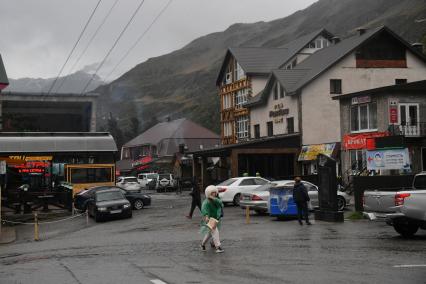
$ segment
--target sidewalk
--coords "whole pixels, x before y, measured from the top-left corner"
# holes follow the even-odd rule
[[[2,244],[6,244],[14,242],[16,239],[16,232],[14,227],[12,227],[2,226],[1,230],[0,239],[0,245]]]

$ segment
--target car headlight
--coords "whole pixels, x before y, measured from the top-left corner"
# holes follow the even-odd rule
[[[105,211],[108,209],[105,207],[100,207],[99,206],[98,211]]]
[[[125,208],[125,209],[130,207],[130,204],[125,204],[124,203],[123,208]]]

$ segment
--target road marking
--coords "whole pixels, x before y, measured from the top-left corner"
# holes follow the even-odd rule
[[[398,265],[392,266],[395,268],[403,268],[418,267],[426,267],[426,264],[415,264],[411,265]]]
[[[157,279],[154,279],[150,280],[152,283],[157,284],[167,284],[167,283],[161,280]]]

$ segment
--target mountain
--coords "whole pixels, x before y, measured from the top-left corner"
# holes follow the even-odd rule
[[[103,98],[98,109],[99,113],[99,125],[105,125],[105,117],[111,116],[116,118],[121,129],[127,128],[130,121],[136,117],[141,123],[141,131],[152,123],[167,117],[175,118],[185,117],[219,133],[220,113],[218,91],[215,85],[217,75],[227,48],[231,46],[255,46],[278,47],[296,38],[324,27],[334,34],[343,38],[355,32],[358,27],[372,28],[382,25],[386,25],[410,42],[417,42],[426,38],[426,23],[415,20],[426,18],[426,2],[421,0],[320,0],[310,6],[287,17],[269,22],[260,22],[249,24],[234,24],[224,31],[210,34],[196,39],[184,47],[169,54],[149,59],[133,68],[111,83],[95,89]]]
[[[83,88],[91,78],[92,74],[82,71],[78,71],[74,73],[60,78],[59,78],[51,92],[54,93],[81,93]],[[38,93],[43,92],[47,92],[56,78],[41,79],[43,78],[27,78],[13,79],[9,78],[9,85],[5,91],[18,92],[34,92]],[[103,84],[103,81],[96,75],[86,90],[90,91],[94,89]]]

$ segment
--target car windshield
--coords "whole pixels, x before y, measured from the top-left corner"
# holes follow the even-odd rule
[[[230,179],[229,179],[225,181],[222,181],[224,182],[218,184],[218,186],[228,186],[232,184],[236,181],[238,180],[236,178],[232,178]]]
[[[107,192],[97,192],[96,195],[96,201],[100,202],[105,201],[116,200],[123,199],[123,195],[122,194],[120,191],[109,191]]]
[[[147,179],[153,179],[157,178],[157,174],[149,174],[148,176],[147,174]]]
[[[124,181],[127,182],[138,182],[137,179],[138,178],[125,178]]]
[[[170,179],[170,175],[168,174],[160,174],[159,177],[160,180],[165,178],[166,179]]]
[[[414,184],[414,188],[417,189],[426,189],[426,175],[419,175],[415,177]]]

